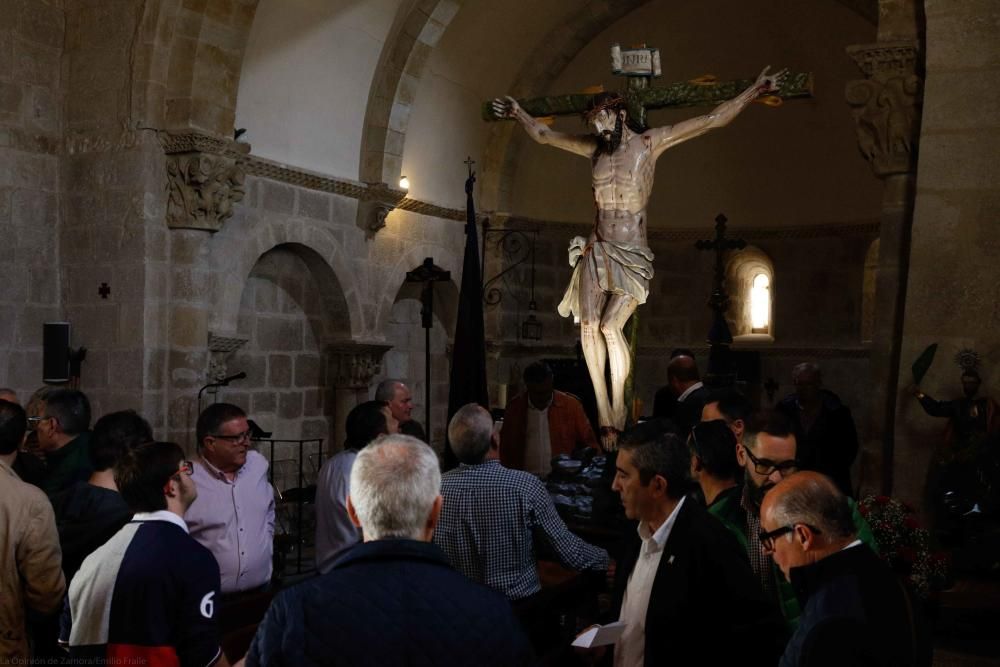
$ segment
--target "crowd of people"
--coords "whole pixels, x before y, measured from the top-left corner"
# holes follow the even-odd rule
[[[850,495],[850,477],[829,473],[848,457],[822,454],[831,447],[857,447],[844,439],[842,406],[820,393],[818,367],[797,368],[797,396],[757,415],[737,389],[710,390],[699,383],[693,359],[681,352],[671,363],[676,419],[653,418],[626,430],[609,458],[628,527],[607,549],[589,543],[566,527],[542,481],[554,456],[599,446],[576,397],[554,390],[552,370],[535,363],[525,371],[527,392],[515,398],[501,427],[482,406],[468,404],[451,416],[447,440],[459,466],[442,474],[440,460],[411,417],[412,395],[403,381],[388,380],[347,416],[344,448],[324,462],[317,477],[315,575],[287,587],[274,574],[275,495],[265,458],[253,449],[246,412],[234,405],[216,402],[198,416],[194,454],[173,443],[155,441],[149,424],[132,410],[105,414],[92,426],[86,395],[71,389],[40,390],[22,409],[14,393],[0,393],[0,515],[6,545],[0,553],[0,659],[161,665],[526,665],[539,663],[526,604],[542,595],[539,554],[572,571],[591,573],[610,593],[594,621],[621,623],[614,644],[580,649],[568,658],[578,664],[629,666],[700,663],[797,666],[929,664],[929,650],[909,593],[877,556],[877,545]],[[260,609],[236,655],[223,636],[248,609]]]

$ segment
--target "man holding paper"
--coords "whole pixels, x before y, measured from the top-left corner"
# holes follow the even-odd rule
[[[674,664],[695,664],[710,657],[712,664],[773,665],[780,656],[786,639],[779,611],[765,595],[751,571],[746,555],[730,532],[697,503],[684,499],[689,487],[690,455],[685,445],[675,434],[666,432],[662,422],[652,421],[634,427],[620,438],[613,489],[620,494],[627,518],[639,521],[637,535],[617,565],[614,602],[624,629],[614,648],[615,667]]]

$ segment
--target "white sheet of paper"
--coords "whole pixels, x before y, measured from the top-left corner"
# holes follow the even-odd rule
[[[625,628],[625,622],[617,621],[606,625],[593,625],[586,629],[578,635],[572,643],[572,646],[587,648],[602,646],[613,644],[620,638]]]

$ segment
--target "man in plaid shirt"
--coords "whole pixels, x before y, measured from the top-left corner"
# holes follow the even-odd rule
[[[558,515],[550,497],[541,481],[529,473],[505,468],[495,459],[487,460],[493,424],[489,412],[475,404],[469,404],[459,410],[449,424],[448,435],[451,446],[461,465],[442,477],[443,508],[434,541],[447,555],[451,565],[471,579],[485,584],[503,593],[511,600],[522,599],[540,591],[533,534],[542,535],[562,565],[575,570],[606,570],[610,562],[607,552],[584,541],[572,534]]]

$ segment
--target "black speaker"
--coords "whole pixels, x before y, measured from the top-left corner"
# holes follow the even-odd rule
[[[44,322],[43,327],[43,382],[52,383],[67,382],[69,378],[70,322]]]

